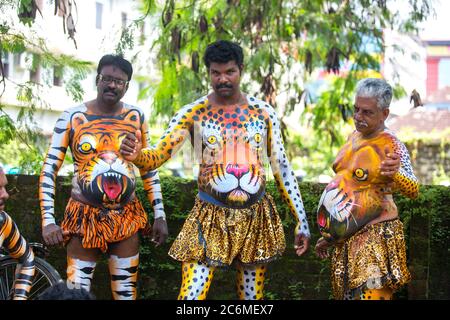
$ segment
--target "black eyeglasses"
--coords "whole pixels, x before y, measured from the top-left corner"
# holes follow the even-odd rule
[[[101,74],[99,74],[99,79],[102,83],[107,84],[109,84],[113,82],[117,85],[115,86],[121,87],[125,86],[129,81],[124,80],[115,78],[109,76],[105,76]]]

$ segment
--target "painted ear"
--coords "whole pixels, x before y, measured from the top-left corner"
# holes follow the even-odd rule
[[[141,124],[141,115],[138,110],[136,110],[135,109],[127,112],[124,117],[125,122],[131,124],[137,128],[140,128]]]
[[[73,114],[71,118],[71,127],[74,129],[88,122],[88,121],[84,113],[82,112],[77,112]]]

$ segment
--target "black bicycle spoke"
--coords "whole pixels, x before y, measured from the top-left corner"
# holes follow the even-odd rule
[[[8,271],[8,267],[5,268],[6,280],[6,286],[8,297],[10,296],[11,292],[10,293],[9,280]],[[11,284],[11,287],[13,287],[13,284]],[[13,279],[12,281],[14,281]],[[13,273],[14,275],[14,272]]]
[[[42,258],[36,256],[35,261],[35,275],[28,295],[28,299],[35,299],[45,290],[62,280],[57,270]],[[8,300],[14,298],[14,289],[15,273],[18,263],[17,261],[7,256],[0,261],[0,300]]]
[[[5,283],[5,279],[1,278],[0,279],[0,296],[1,300],[6,300],[8,297],[8,291],[6,290]]]
[[[32,293],[30,292],[29,296],[28,297],[29,300],[33,300],[31,299],[36,295],[38,295],[41,291],[42,288],[46,289],[49,286],[45,284],[41,285],[39,288],[35,289],[33,286]]]

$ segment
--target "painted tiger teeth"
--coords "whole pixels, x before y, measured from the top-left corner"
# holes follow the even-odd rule
[[[122,184],[123,186],[121,196],[124,194],[127,189],[127,180],[125,176],[122,176]]]
[[[120,178],[120,174],[111,172],[107,172],[103,174],[103,175],[107,177],[111,177]]]
[[[97,184],[98,188],[102,193],[103,191],[101,180],[99,177],[97,180]]]

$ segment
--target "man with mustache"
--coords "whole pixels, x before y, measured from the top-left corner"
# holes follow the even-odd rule
[[[335,299],[352,299],[360,300],[391,299],[394,292],[410,280],[410,274],[407,266],[402,222],[399,220],[397,208],[393,200],[392,193],[395,188],[407,197],[414,198],[418,196],[418,182],[413,172],[408,151],[405,147],[385,125],[385,121],[389,114],[389,107],[392,97],[392,88],[387,82],[381,79],[366,78],[357,83],[354,113],[355,130],[349,137],[347,142],[339,152],[333,165],[336,175],[326,188],[319,204],[317,220],[322,236],[318,241],[315,248],[318,256],[323,259],[329,257],[328,248],[335,247],[331,258],[332,288]]]
[[[147,170],[157,168],[170,158],[189,136],[199,158],[198,193],[195,204],[168,254],[182,263],[182,282],[178,299],[205,299],[216,267],[237,266],[237,292],[240,299],[262,299],[265,274],[267,263],[281,256],[285,249],[285,238],[282,224],[272,197],[265,190],[264,160],[268,158],[280,192],[287,203],[297,224],[295,231],[295,249],[298,256],[304,254],[309,245],[310,233],[298,185],[285,153],[276,111],[267,103],[240,91],[240,82],[244,68],[242,48],[234,42],[220,40],[209,45],[204,53],[204,62],[208,70],[213,91],[209,94],[182,108],[173,118],[167,130],[154,147],[141,149],[141,133],[129,134],[122,144],[121,151],[125,158],[135,163],[139,168]]]
[[[6,187],[8,181],[2,167],[0,165],[0,247],[4,247],[12,258],[17,259],[19,263],[15,273],[15,277],[13,295],[13,300],[26,300],[30,291],[35,271],[34,254],[28,243],[20,233],[15,223],[9,215],[4,211],[6,202],[9,197]]]
[[[98,257],[102,252],[108,254],[113,299],[136,299],[137,272],[139,261],[139,243],[138,230],[150,230],[147,215],[135,193],[136,184],[133,165],[121,157],[119,151],[120,143],[127,133],[139,130],[143,133],[144,144],[148,144],[148,127],[141,109],[120,101],[127,91],[133,70],[131,64],[121,56],[105,55],[99,61],[96,80],[97,90],[97,98],[65,111],[57,121],[49,150],[44,162],[40,179],[39,192],[42,217],[42,233],[45,243],[52,245],[63,243],[67,246],[67,281],[69,286],[81,287],[89,291]],[[154,210],[153,241],[157,246],[163,243],[167,236],[167,229],[158,174],[156,171],[140,170],[146,194]],[[67,205],[61,227],[56,224],[54,213],[55,184],[57,173],[63,162],[68,147],[71,149],[75,169],[72,185],[71,197]]]

